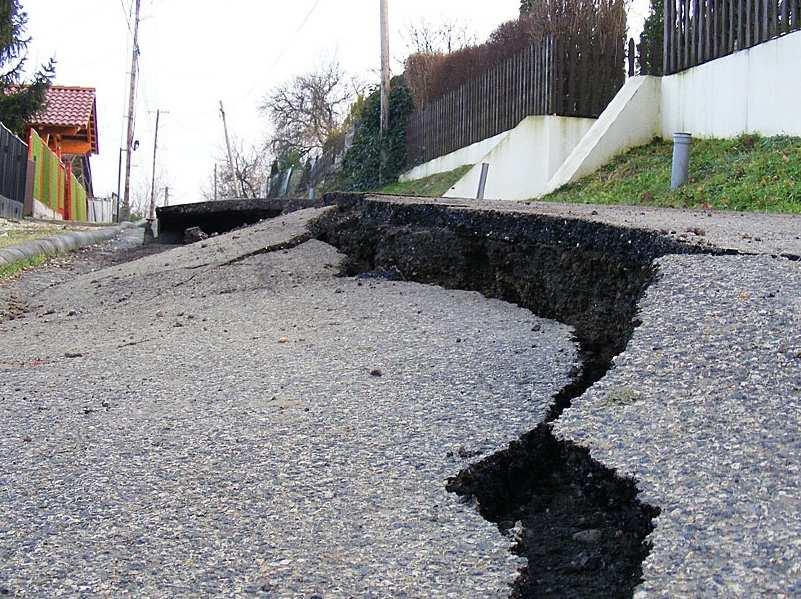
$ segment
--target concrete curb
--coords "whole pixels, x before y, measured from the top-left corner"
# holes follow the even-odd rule
[[[117,226],[85,231],[75,231],[26,242],[18,245],[0,249],[0,266],[10,265],[20,261],[72,251],[88,245],[95,244],[112,238],[122,231],[128,229],[141,226],[141,223],[134,223],[126,222]]]

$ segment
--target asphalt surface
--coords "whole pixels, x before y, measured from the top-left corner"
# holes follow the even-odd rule
[[[305,225],[324,211],[311,210],[129,263],[82,274],[58,285],[30,287],[26,315],[0,324],[0,418],[4,424],[0,454],[0,588],[14,596],[119,596],[420,597],[506,597],[522,561],[509,552],[512,540],[445,489],[445,481],[471,462],[502,448],[543,419],[552,395],[566,384],[577,357],[570,329],[514,306],[472,293],[390,281],[338,278],[341,255],[328,245],[310,239]]]
[[[326,210],[305,211],[203,242],[116,266],[100,261],[73,276],[32,272],[0,294],[13,297],[17,319],[0,323],[0,419],[0,587],[17,596],[64,596],[473,597],[507,596],[521,562],[508,551],[512,541],[444,489],[446,479],[538,425],[578,357],[568,328],[505,303],[468,293],[406,283],[336,277],[343,255],[309,236],[307,224]],[[516,209],[606,222],[617,226],[647,228],[689,243],[761,256],[668,256],[658,260],[659,275],[640,304],[640,326],[612,369],[553,424],[557,435],[589,448],[594,459],[636,479],[642,501],[661,508],[636,596],[801,596],[801,263],[770,255],[801,255],[799,218],[678,211],[543,205]],[[512,205],[483,203],[474,208],[512,210]],[[458,211],[473,204],[448,201]]]
[[[660,276],[641,303],[640,317],[643,322],[610,373],[573,404],[555,424],[556,434],[590,448],[593,456],[603,464],[637,480],[641,500],[662,509],[650,540],[654,546],[644,565],[645,580],[636,597],[690,597],[801,596],[801,264],[769,257],[668,256],[658,261]]]

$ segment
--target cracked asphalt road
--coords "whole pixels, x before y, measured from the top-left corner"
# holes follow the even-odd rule
[[[608,375],[574,403],[555,424],[555,433],[590,448],[595,459],[637,480],[641,500],[662,508],[651,538],[653,548],[643,567],[645,580],[634,597],[801,597],[801,274],[800,263],[764,256],[667,256],[658,260],[659,276],[639,305],[642,323]]]
[[[543,420],[552,395],[567,383],[577,356],[570,329],[514,306],[472,293],[387,281],[338,278],[341,255],[326,244],[309,239],[307,224],[325,212],[311,209],[196,244],[78,276],[59,285],[35,287],[26,317],[0,324],[0,420],[0,588],[13,596],[173,597],[206,595],[289,597],[478,597],[507,596],[521,561],[509,552],[511,540],[445,489],[445,480],[476,458],[496,451]]]

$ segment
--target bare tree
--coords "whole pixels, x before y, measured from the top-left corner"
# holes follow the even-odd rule
[[[430,21],[425,18],[415,23],[409,23],[406,28],[404,36],[409,54],[424,54],[428,55],[437,54],[447,54],[469,46],[477,45],[477,37],[467,24],[455,19],[446,19],[436,23]]]
[[[302,158],[314,150],[322,150],[325,143],[341,126],[351,104],[364,91],[364,86],[357,80],[347,75],[335,59],[313,71],[296,77],[272,90],[263,103],[261,110],[271,119],[274,131],[270,143],[272,151],[277,155],[293,153]]]
[[[255,199],[262,197],[269,175],[271,160],[271,154],[267,147],[247,146],[240,139],[232,139],[232,152],[236,177],[241,186],[246,198]],[[217,166],[217,200],[240,198],[239,186],[235,185],[228,163],[227,154],[223,149],[219,149],[214,161]],[[210,173],[208,182],[201,192],[203,196],[208,202],[215,200],[214,185],[214,174]]]

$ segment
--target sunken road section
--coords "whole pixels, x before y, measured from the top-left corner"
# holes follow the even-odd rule
[[[586,449],[554,437],[550,425],[579,397],[609,371],[613,358],[624,350],[637,325],[637,304],[655,275],[654,260],[668,254],[724,253],[717,250],[686,245],[647,230],[619,228],[600,223],[527,213],[477,210],[470,206],[339,194],[326,199],[339,207],[336,213],[319,221],[313,234],[346,254],[345,275],[376,276],[473,291],[522,306],[540,316],[573,325],[581,354],[581,368],[574,373],[573,381],[555,396],[545,422],[503,450],[471,466],[449,481],[448,490],[476,501],[480,514],[504,531],[523,524],[515,551],[529,560],[515,584],[512,597],[630,597],[642,580],[642,564],[650,549],[645,539],[653,530],[652,520],[660,513],[658,507],[639,503],[634,480],[620,477],[591,458]]]
[[[230,200],[179,205],[157,208],[159,242],[166,244],[179,243],[183,241],[185,232],[188,228],[199,227],[206,235],[222,234],[247,225],[253,225],[265,220],[272,219],[284,214],[304,209],[322,206],[322,200],[290,199],[257,199],[255,200]]]

